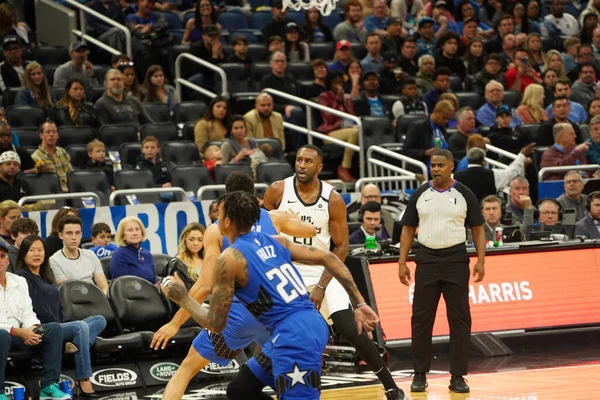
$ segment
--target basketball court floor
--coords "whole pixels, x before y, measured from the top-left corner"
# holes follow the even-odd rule
[[[435,344],[431,372],[428,376],[429,387],[426,393],[410,393],[411,371],[409,348],[399,348],[390,350],[390,368],[397,383],[404,390],[410,400],[557,400],[600,400],[600,331],[589,331],[576,333],[558,333],[550,335],[509,338],[503,340],[514,352],[512,356],[487,358],[472,356],[470,363],[470,372],[467,378],[472,391],[468,394],[456,394],[448,390],[449,376],[448,372],[447,345]],[[322,400],[385,400],[383,389],[372,373],[361,368],[357,370],[336,371],[327,370],[322,379]],[[183,400],[225,399],[227,381],[223,380],[210,383],[191,383]],[[124,400],[159,399],[164,388],[156,386],[135,392],[113,394],[102,399]]]

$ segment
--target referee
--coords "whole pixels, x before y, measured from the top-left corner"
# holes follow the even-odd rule
[[[421,246],[416,251],[415,259],[416,265],[412,320],[412,355],[415,373],[411,387],[412,392],[424,392],[427,386],[426,374],[429,370],[432,350],[432,330],[441,293],[447,305],[447,316],[450,329],[450,346],[449,351],[451,379],[449,389],[458,393],[467,393],[470,389],[463,377],[467,372],[470,341],[471,321],[469,302],[469,257],[466,250],[466,223],[471,227],[478,258],[473,273],[476,282],[482,281],[484,276],[485,236],[483,225],[484,221],[479,204],[473,192],[461,183],[453,180],[451,176],[454,165],[452,153],[447,150],[439,149],[432,153],[430,164],[432,180],[418,188],[410,199],[402,220],[403,226],[400,243],[399,278],[404,285],[409,286],[411,278],[406,262],[418,226],[418,239]]]

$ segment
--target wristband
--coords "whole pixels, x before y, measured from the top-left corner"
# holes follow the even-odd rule
[[[13,327],[11,326],[9,333],[10,336],[13,336]]]
[[[324,287],[319,284],[318,285],[317,283],[316,288],[318,288],[324,291],[326,290]]]
[[[359,303],[353,308],[357,309],[363,306],[367,305],[367,303],[365,302],[361,302],[363,303]]]

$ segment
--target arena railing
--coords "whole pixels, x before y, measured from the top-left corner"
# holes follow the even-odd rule
[[[124,33],[125,37],[126,55],[133,59],[131,33],[127,27],[118,23],[117,22],[74,0],[64,0],[64,2],[79,10],[80,30],[74,29],[73,28],[72,33],[78,36],[82,39],[99,47],[115,55],[121,54],[122,52],[109,46],[86,33],[86,28],[87,24],[86,17],[86,13],[102,21],[107,24],[117,28]]]
[[[330,143],[358,152],[359,156],[359,164],[360,178],[365,177],[365,152],[360,150],[364,148],[363,131],[362,122],[360,117],[327,107],[317,103],[270,88],[267,88],[263,91],[270,94],[304,106],[306,109],[306,128],[286,122],[284,122],[284,127],[297,132],[304,134],[308,136],[308,143],[312,143],[314,137]],[[358,129],[358,145],[354,145],[313,130],[312,126],[313,122],[312,115],[313,109],[330,113],[336,116],[353,121]]]
[[[559,172],[578,171],[595,170],[600,169],[600,164],[589,164],[587,165],[579,165],[565,166],[549,167],[545,167],[540,169],[538,175],[538,182],[543,182],[543,177],[545,173],[552,172]]]
[[[94,202],[94,207],[99,207],[101,202],[99,197],[96,193],[92,192],[75,192],[73,193],[53,194],[49,194],[29,196],[22,197],[18,202],[19,207],[21,207],[26,203],[30,203],[45,200],[65,200],[87,198],[92,198]]]
[[[196,195],[197,201],[210,200],[208,199],[203,199],[204,195],[208,193],[216,191],[224,193],[226,189],[224,184],[217,184],[213,185],[205,185],[199,188]],[[267,190],[269,186],[265,183],[255,183],[255,189],[262,189]]]
[[[198,64],[219,74],[221,81],[221,91],[220,95],[229,98],[227,79],[225,71],[219,67],[202,59],[187,53],[182,53],[176,58],[175,65],[175,78],[176,92],[180,99],[182,98],[181,85],[185,86],[202,94],[212,99],[218,95],[213,92],[192,83],[181,77],[181,64],[184,59],[189,60]]]
[[[404,182],[402,183],[414,181],[418,186],[420,183],[415,174],[413,174],[414,176],[407,175],[395,176],[370,177],[360,179],[355,182],[355,186],[354,188],[355,192],[360,193],[364,185],[371,183],[376,183],[399,182]]]
[[[378,145],[374,145],[367,148],[368,176],[375,178],[375,177],[388,178],[388,181],[382,179],[383,184],[381,190],[403,191],[410,187],[406,184],[411,180],[416,179],[416,173],[406,169],[408,164],[417,168],[423,176],[428,177],[428,170],[426,165],[422,162],[396,152]],[[397,166],[373,157],[377,154],[399,161]],[[393,178],[403,176],[409,177],[411,179],[401,180],[394,180]]]
[[[150,188],[128,189],[120,189],[116,190],[110,194],[109,201],[109,206],[114,206],[116,197],[118,196],[135,195],[150,194],[173,193],[179,193],[182,197],[182,201],[188,201],[186,193],[184,189],[180,187],[171,187],[169,188]]]

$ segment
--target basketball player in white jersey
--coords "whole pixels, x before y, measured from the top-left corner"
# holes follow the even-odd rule
[[[349,234],[346,216],[346,205],[340,194],[329,184],[318,179],[318,175],[323,167],[323,154],[316,145],[304,145],[297,153],[295,165],[296,175],[272,184],[265,194],[263,205],[267,210],[278,209],[284,211],[291,210],[300,216],[302,220],[313,224],[317,230],[317,236],[308,239],[289,236],[294,242],[319,248],[328,251],[333,240],[332,252],[344,262],[349,248]],[[365,334],[359,335],[354,321],[349,298],[342,286],[321,266],[312,266],[295,264],[311,294],[311,298],[326,320],[330,320],[344,339],[352,343],[359,355],[378,376],[385,388],[387,399],[401,399],[405,397],[403,391],[398,388],[380,355],[376,346]]]

